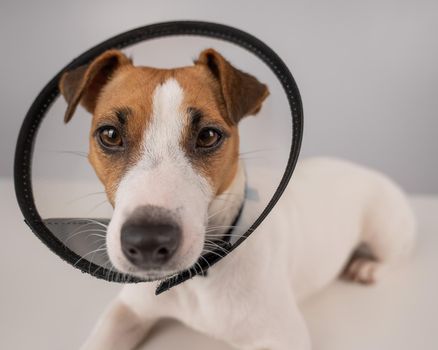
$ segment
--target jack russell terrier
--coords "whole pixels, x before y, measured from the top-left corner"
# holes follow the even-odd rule
[[[246,116],[257,114],[269,93],[267,87],[252,76],[234,67],[214,49],[204,50],[192,66],[173,69],[159,69],[135,66],[124,54],[116,50],[106,51],[89,64],[63,74],[60,89],[68,104],[64,122],[69,122],[79,102],[93,115],[90,137],[89,159],[114,209],[113,216],[107,228],[106,245],[109,257],[116,270],[150,280],[159,280],[193,266],[207,248],[222,238],[238,214],[244,199],[245,175],[239,160],[238,122]],[[379,173],[339,160],[320,158],[303,161],[297,165],[291,184],[270,214],[252,236],[235,251],[210,269],[207,277],[197,277],[156,297],[154,283],[127,284],[102,317],[82,349],[93,350],[130,350],[136,348],[159,318],[174,318],[199,331],[226,341],[239,349],[256,350],[310,350],[311,343],[299,306],[300,300],[319,290],[341,274],[348,279],[365,284],[372,283],[386,270],[406,258],[414,245],[415,220],[404,194],[395,184]],[[353,254],[364,244],[371,255]],[[227,194],[233,194],[233,201],[224,200]]]

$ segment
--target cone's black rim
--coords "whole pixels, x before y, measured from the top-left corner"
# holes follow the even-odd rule
[[[273,208],[285,189],[290,179],[296,164],[300,150],[303,131],[303,112],[300,94],[294,79],[286,65],[274,51],[257,38],[241,30],[221,24],[208,22],[192,21],[173,21],[149,25],[128,31],[113,37],[93,47],[79,56],[61,70],[41,91],[32,104],[26,115],[20,130],[16,147],[14,167],[14,180],[16,196],[20,208],[24,216],[24,220],[34,233],[54,252],[64,260],[84,272],[96,271],[92,275],[101,279],[118,282],[141,282],[138,278],[133,277],[127,278],[116,272],[111,272],[79,256],[63,244],[48,228],[44,223],[35,205],[31,177],[33,148],[38,129],[48,110],[59,95],[58,83],[61,76],[64,72],[88,63],[105,51],[111,49],[122,49],[140,42],[161,37],[184,35],[208,37],[227,41],[243,48],[255,55],[267,65],[280,81],[289,103],[292,121],[292,141],[289,158],[283,175],[278,187],[266,207],[257,219],[245,233],[229,248],[229,252],[233,250],[243,242],[259,225]],[[210,267],[223,258],[217,252],[204,255],[205,260],[199,261],[202,269],[183,271],[173,278],[162,281],[157,290],[157,294],[162,292],[198,274],[202,274]]]

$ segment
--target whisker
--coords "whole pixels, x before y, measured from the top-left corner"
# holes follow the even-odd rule
[[[240,196],[240,194],[236,193],[229,192],[225,192],[221,194],[220,193],[219,197],[226,196]]]
[[[209,216],[208,217],[207,219],[209,220],[221,213],[229,209],[230,208],[224,207],[226,208],[223,208],[217,211]]]
[[[222,251],[226,254],[230,253],[229,252],[228,250],[223,247],[219,245],[214,243],[215,242],[208,242],[210,243],[206,243],[205,242],[204,247],[210,248],[223,250]]]
[[[195,275],[198,275],[197,267],[196,263],[194,264],[193,264],[192,268],[194,269]]]
[[[98,191],[100,192],[95,192],[89,193],[79,197],[74,198],[70,200],[65,203],[67,205],[71,204],[80,200],[83,199],[96,195],[104,195],[107,193],[103,191]]]
[[[219,200],[227,203],[236,203],[241,200],[237,199],[231,199],[225,198],[217,197],[213,200],[215,201]]]
[[[206,239],[205,241],[205,245],[208,245],[217,247],[223,250],[227,253],[228,253],[228,250],[224,248],[224,247],[219,244],[219,242],[221,242],[225,243],[225,241],[221,239],[222,240],[217,240],[215,241]]]
[[[106,265],[110,263],[110,259],[108,258],[106,262],[105,261],[102,265],[98,265],[100,266],[94,271],[92,272],[94,273],[90,273],[93,277],[97,272],[98,271],[102,268],[103,269],[107,269]]]
[[[115,268],[113,264],[111,264],[111,268],[108,270],[108,275],[107,279],[109,280],[111,278],[111,274],[114,268]]]
[[[207,259],[205,259],[201,254],[200,258],[204,260],[206,263],[209,269],[211,267]]]
[[[86,219],[81,219],[87,221],[88,221],[97,225],[104,227],[106,230],[108,227],[109,226],[97,220],[92,219],[88,218],[84,218]]]
[[[215,255],[221,258],[222,258],[226,255],[221,255],[218,253],[217,252],[206,249],[204,249],[204,252],[209,253],[210,255],[210,253]]]
[[[189,274],[189,279],[193,278],[192,277],[192,275],[191,268],[190,268],[187,270]]]
[[[268,152],[277,150],[278,152],[279,148],[266,148],[264,149],[257,149],[248,151],[240,152],[239,155],[253,154],[254,153]]]
[[[95,256],[97,252],[97,250],[96,250],[92,256],[89,262],[89,272],[91,275],[91,266],[93,262]],[[105,247],[105,251],[106,249],[106,242],[105,242],[96,249],[98,249]]]
[[[221,234],[216,234],[208,233],[207,231],[206,236],[208,238],[220,237],[224,238],[225,236],[230,237],[241,237],[241,234],[239,233],[233,233],[225,234],[227,233]]]
[[[70,235],[64,242],[64,244],[68,242],[71,239],[80,234],[86,233],[89,232],[100,232],[105,233],[107,232],[103,230],[91,229],[86,229],[88,230],[83,230]],[[86,236],[88,237],[92,235],[92,234],[88,235]]]
[[[223,226],[208,226],[206,231],[204,232],[209,232],[209,230],[213,230],[223,228],[237,228],[240,226],[236,225],[225,225]]]
[[[82,228],[92,225],[94,223],[87,222],[81,225],[72,232],[73,233],[74,233],[81,229]],[[68,223],[72,223],[78,220],[76,219],[73,219],[65,221]],[[88,219],[84,219],[83,221],[89,221]]]
[[[93,224],[95,224],[104,228],[106,233],[107,225],[104,224],[96,220],[90,219],[80,219],[86,222],[88,223],[86,223],[81,225],[72,232],[71,235],[76,233],[82,229]],[[71,219],[73,220],[68,220],[65,222],[70,223],[76,221],[76,219]],[[96,232],[103,232],[99,230],[101,229],[95,229]]]
[[[88,158],[88,154],[87,152],[77,151],[60,150],[58,151],[54,150],[56,151],[51,151],[56,153],[67,154],[74,155],[85,158]]]
[[[106,203],[108,203],[108,201],[106,198],[105,200],[99,203],[92,208],[88,213],[89,214],[95,210],[99,207]]]
[[[239,159],[242,160],[264,160],[267,158],[265,157],[240,157],[239,155]]]
[[[106,235],[96,234],[91,234],[88,236],[94,236],[104,238],[106,238]],[[101,232],[105,232],[107,231],[103,231]]]
[[[105,248],[98,248],[80,257],[81,258],[77,260],[73,266],[76,266],[81,260],[85,259],[85,257],[91,254],[99,251],[103,251],[106,250],[106,246]]]
[[[204,278],[204,272],[201,265],[200,266],[199,262],[196,262],[196,265],[199,266],[200,270],[200,272]]]

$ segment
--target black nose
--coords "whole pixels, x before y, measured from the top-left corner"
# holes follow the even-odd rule
[[[175,253],[179,245],[181,237],[181,231],[179,226],[169,212],[162,208],[150,206],[137,208],[121,228],[121,242],[122,250],[127,259],[134,265],[143,269],[158,268],[170,260]]]

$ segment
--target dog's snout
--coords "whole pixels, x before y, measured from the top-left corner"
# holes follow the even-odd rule
[[[121,230],[121,244],[123,253],[130,262],[137,267],[144,269],[160,268],[164,264],[170,260],[175,253],[179,245],[181,238],[181,230],[179,226],[170,215],[169,216],[164,209],[149,206],[137,211],[126,221]]]

